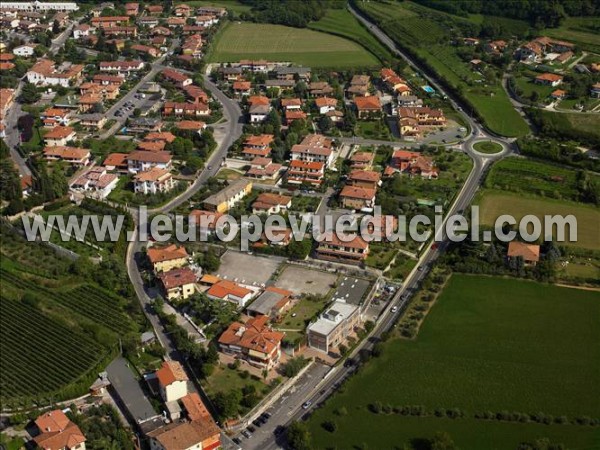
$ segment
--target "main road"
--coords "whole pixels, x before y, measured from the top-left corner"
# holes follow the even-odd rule
[[[369,336],[362,341],[348,358],[353,363],[337,367],[306,396],[297,403],[275,412],[271,420],[280,425],[286,425],[305,416],[311,409],[324,401],[335,392],[342,382],[356,370],[357,354],[364,350],[370,350],[384,332],[390,330],[404,311],[410,299],[437,259],[449,244],[445,241],[438,246],[430,246],[423,251],[416,266],[396,293]],[[473,167],[464,185],[446,214],[442,224],[442,230],[446,225],[449,217],[462,212],[469,206],[483,180],[486,170],[493,162],[502,158],[511,153],[512,142],[499,138],[483,129],[459,107],[460,102],[445,91],[439,83],[428,75],[423,74],[431,86],[435,87],[442,95],[446,95],[454,108],[463,114],[471,129],[471,133],[461,144],[462,149],[473,159]],[[418,65],[396,47],[393,41],[376,25],[362,16],[349,5],[349,10],[383,43],[395,54],[406,60],[414,68],[419,70]],[[279,438],[273,434],[263,440],[246,440],[243,445],[244,449],[272,450],[281,448],[284,443],[280,434]],[[473,144],[481,140],[489,140],[499,143],[503,148],[502,152],[492,155],[478,153],[473,148]],[[302,408],[302,404],[309,401],[311,406],[306,409]]]

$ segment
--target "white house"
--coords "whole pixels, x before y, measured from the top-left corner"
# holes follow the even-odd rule
[[[146,151],[134,151],[129,154],[127,160],[129,173],[135,174],[141,171],[145,171],[155,167],[170,170],[172,163],[172,161],[170,153],[165,151],[154,152]]]
[[[156,167],[154,167],[148,170],[139,172],[134,176],[134,189],[136,193],[142,193],[146,195],[151,194],[155,194],[159,192],[168,192],[176,185],[172,175],[169,170]]]
[[[71,186],[74,190],[87,191],[92,191],[94,197],[102,199],[107,197],[117,185],[118,181],[118,175],[108,173],[106,168],[101,166],[96,166],[78,178]]]
[[[26,58],[33,56],[34,54],[35,45],[27,44],[13,48],[13,53],[17,56],[18,56]]]
[[[25,11],[77,11],[80,7],[74,2],[41,2],[37,1],[31,2],[10,2],[2,1],[0,4],[0,9],[18,10]]]

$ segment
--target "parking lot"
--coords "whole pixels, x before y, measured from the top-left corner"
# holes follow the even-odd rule
[[[288,265],[280,275],[275,284],[278,287],[292,291],[296,295],[307,294],[320,295],[324,296],[330,291],[337,279],[337,275],[322,271],[310,269],[304,267]]]
[[[266,257],[258,256],[245,253],[228,250],[221,258],[221,265],[216,275],[221,278],[248,285],[257,286],[265,285],[284,260],[284,258],[270,256]]]

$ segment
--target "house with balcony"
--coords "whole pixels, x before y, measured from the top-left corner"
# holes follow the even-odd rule
[[[78,426],[70,420],[62,410],[56,409],[47,412],[39,416],[34,422],[37,434],[33,439],[34,445],[38,448],[46,450],[86,450],[86,438]]]
[[[293,146],[291,150],[291,157],[292,161],[313,162],[323,163],[326,168],[331,167],[335,161],[335,157],[332,146],[332,140],[322,135],[316,134],[312,134],[306,136],[300,143]]]
[[[45,143],[48,147],[52,147],[65,146],[71,141],[75,140],[76,136],[76,132],[72,127],[66,126],[56,126],[44,135],[44,139]]]
[[[146,253],[155,273],[171,270],[175,268],[181,268],[187,264],[189,255],[184,247],[172,244],[164,247],[160,246],[152,246],[148,248]]]
[[[134,176],[133,180],[134,188],[134,192],[146,195],[167,192],[173,189],[176,184],[171,173],[168,169],[164,169],[157,167],[152,167],[150,169],[138,172]]]
[[[288,196],[273,193],[263,192],[256,199],[252,204],[253,214],[265,214],[269,215],[274,214],[279,214],[287,212],[291,206],[292,202],[292,198]]]
[[[169,270],[166,272],[161,272],[158,276],[158,280],[163,294],[166,299],[172,301],[180,299],[186,299],[197,292],[197,278],[196,273],[186,267]]]
[[[376,189],[367,187],[362,187],[350,185],[344,186],[339,195],[339,198],[343,207],[348,209],[359,210],[373,207],[375,203]]]
[[[136,174],[142,171],[146,171],[155,167],[164,170],[170,170],[172,166],[172,162],[171,153],[164,151],[153,152],[137,150],[130,153],[127,158],[128,168],[129,173]]]
[[[263,369],[270,370],[278,364],[281,354],[281,342],[285,336],[284,332],[274,331],[267,324],[269,317],[265,315],[262,315],[257,317],[251,318],[245,323],[235,322],[228,327],[218,339],[220,350],[224,353],[233,355],[243,359],[253,366]]]
[[[317,258],[330,261],[355,264],[359,264],[367,258],[369,251],[369,243],[357,235],[353,236],[349,235],[344,236],[344,240],[340,239],[335,233],[329,233],[319,241],[316,252]]]
[[[229,280],[220,280],[211,286],[205,293],[211,299],[231,302],[236,304],[241,308],[253,297],[254,293],[253,291]]]
[[[271,152],[271,144],[274,140],[274,136],[270,134],[263,134],[259,135],[251,135],[246,138],[243,144],[242,154],[245,159],[252,159],[256,157],[269,157]]]
[[[252,182],[241,179],[233,182],[217,193],[210,196],[202,202],[206,210],[224,213],[235,206],[240,201],[248,195],[252,190]]]
[[[286,179],[289,184],[309,184],[314,186],[318,186],[322,183],[325,173],[325,164],[321,162],[314,162],[299,160],[292,160],[288,166],[288,169],[286,175]]]

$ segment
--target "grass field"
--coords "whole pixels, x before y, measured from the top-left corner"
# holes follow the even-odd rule
[[[177,4],[184,3],[192,7],[211,6],[223,7],[237,13],[247,12],[251,10],[251,6],[242,4],[235,0],[222,0],[218,1],[212,0],[193,0],[191,1],[180,1],[174,2]]]
[[[596,113],[559,113],[542,110],[538,110],[545,127],[555,130],[570,137],[575,138],[580,134],[584,133],[591,138],[597,143],[600,143],[600,138],[599,115]]]
[[[357,6],[375,20],[390,37],[401,47],[407,49],[424,61],[449,84],[462,90],[466,98],[470,101],[492,131],[505,136],[519,136],[527,134],[529,130],[523,118],[515,111],[506,93],[498,81],[492,84],[481,83],[481,75],[471,70],[466,62],[459,57],[454,46],[447,45],[456,31],[450,28],[471,27],[471,22],[467,19],[456,17],[409,2],[400,2],[389,4],[373,2],[357,2]]]
[[[377,57],[381,62],[388,61],[392,61],[393,58],[388,49],[384,46],[364,27],[360,23],[347,9],[329,9],[323,18],[318,21],[309,23],[309,28],[316,30],[341,36],[357,42]]]
[[[596,326],[600,312],[600,293],[511,279],[454,275],[425,321],[416,340],[395,339],[384,345],[383,355],[369,363],[345,385],[342,393],[336,395],[321,409],[317,410],[309,422],[315,448],[358,448],[363,442],[376,449],[402,448],[403,443],[419,444],[419,439],[431,437],[437,431],[447,431],[461,450],[500,449],[515,449],[520,442],[548,436],[570,448],[600,448],[600,429],[583,426],[485,421],[473,418],[475,413],[486,411],[513,411],[566,417],[570,420],[581,415],[600,417],[599,387],[596,381],[600,365],[600,329]],[[367,406],[377,401],[395,407],[407,405],[423,405],[427,411],[443,408],[459,408],[466,417],[452,420],[430,415],[424,418],[408,417],[398,414],[373,414]],[[320,425],[326,420],[334,420],[338,427],[334,433],[327,432]],[[343,406],[348,414],[336,414]]]
[[[481,153],[492,154],[499,153],[503,149],[501,145],[491,141],[483,141],[477,142],[473,146],[475,150]]]
[[[230,62],[242,59],[257,59],[262,58],[274,61],[288,61],[313,67],[347,68],[356,67],[374,67],[379,65],[377,58],[355,42],[336,36],[312,30],[295,28],[278,25],[246,23],[229,23],[220,35],[214,44],[214,49],[210,56],[210,62]]]
[[[589,28],[597,23],[598,19],[594,17],[569,17],[564,20],[560,27],[556,28],[548,29],[543,30],[543,34],[552,37],[576,43],[578,47],[584,50],[589,50],[600,54],[600,35]]]
[[[485,187],[521,193],[575,201],[579,200],[579,192],[577,182],[577,175],[575,171],[567,168],[547,163],[521,158],[507,158],[493,165],[485,181]]]
[[[595,250],[600,250],[600,234],[597,227],[600,222],[600,209],[579,203],[544,198],[536,197],[528,197],[517,194],[506,193],[501,191],[484,190],[478,203],[480,207],[480,221],[482,225],[493,226],[497,217],[504,214],[510,214],[518,221],[525,215],[532,214],[542,219],[544,215],[574,215],[577,219],[577,242],[565,242],[560,244]]]

